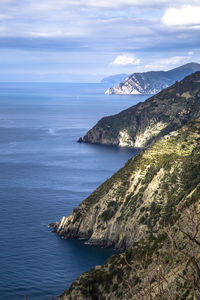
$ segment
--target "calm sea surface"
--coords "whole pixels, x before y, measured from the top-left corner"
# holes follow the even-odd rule
[[[65,290],[82,272],[102,263],[113,254],[113,250],[89,246],[78,240],[66,240],[62,239],[48,229],[48,224],[55,221],[68,214],[99,185],[121,167],[131,157],[136,154],[133,150],[85,144],[79,144],[75,141],[97,122],[103,116],[116,113],[146,99],[148,96],[107,96],[102,93],[107,87],[101,84],[44,84],[0,83],[0,90],[0,241],[0,300],[23,300],[26,294],[28,300],[48,300],[50,296],[57,296]]]

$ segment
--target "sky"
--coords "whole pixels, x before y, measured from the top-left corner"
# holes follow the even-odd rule
[[[189,62],[200,62],[200,0],[194,0],[111,0],[0,0],[0,81],[10,82],[14,81],[75,82],[98,82],[103,78],[110,75],[123,73],[145,72],[151,70],[168,70]]]

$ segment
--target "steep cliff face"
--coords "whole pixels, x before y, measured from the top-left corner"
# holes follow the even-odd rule
[[[140,152],[140,154],[129,160],[127,164],[96,190],[74,210],[69,217],[64,217],[54,225],[54,230],[60,235],[69,238],[82,238],[87,239],[89,243],[106,247],[110,246],[120,249],[125,249],[146,235],[149,230],[155,230],[159,227],[159,223],[169,218],[172,211],[181,202],[187,201],[190,197],[200,180],[200,124],[199,120],[189,124],[178,131],[164,137],[147,150]]]
[[[98,143],[108,145],[112,145],[145,148],[161,137],[167,134],[173,130],[176,130],[188,122],[198,117],[200,113],[200,72],[197,72],[185,78],[180,82],[178,82],[142,103],[140,103],[116,115],[103,118],[79,141],[89,143]]]
[[[196,300],[200,298],[200,255],[199,257],[200,248],[199,244],[200,240],[200,233],[199,229],[194,240],[191,239],[194,232],[190,231],[189,227],[200,222],[200,200],[197,200],[196,205],[192,205],[187,209],[183,210],[179,219],[175,224],[167,226],[158,233],[154,233],[146,239],[142,239],[122,254],[113,256],[101,267],[91,268],[89,272],[84,273],[57,299],[62,300],[101,300],[105,299],[122,300],[167,300],[194,299]],[[198,195],[198,199],[200,198],[200,189]],[[193,222],[189,219],[193,216]]]
[[[167,77],[164,71],[155,72],[153,71],[149,71],[151,72],[139,73],[135,73],[126,78],[126,79],[117,85],[112,88],[110,88],[104,93],[109,95],[116,94],[122,94],[120,95],[127,94],[155,94],[157,93],[163,89],[168,87],[174,83],[175,81]]]
[[[178,131],[164,137],[149,148],[130,160],[127,164],[112,177],[102,185],[89,197],[80,204],[69,217],[65,217],[60,221],[53,225],[55,231],[60,235],[66,237],[87,238],[92,245],[111,246],[122,249],[127,249],[124,253],[112,257],[102,266],[82,274],[59,299],[63,300],[78,299],[138,299],[198,299],[200,295],[200,172],[200,119],[191,122]]]
[[[182,80],[184,77],[189,75],[197,71],[200,71],[200,64],[194,63],[190,63],[168,71],[153,71],[141,73],[134,73],[128,77],[122,82],[112,88],[109,89],[104,93],[109,94],[155,94],[173,84],[178,80]]]

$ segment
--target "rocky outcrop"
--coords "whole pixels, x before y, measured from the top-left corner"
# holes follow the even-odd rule
[[[178,130],[169,133],[128,161],[126,165],[99,187],[73,211],[71,215],[63,218],[51,226],[56,233],[65,238],[75,238],[86,239],[88,243],[105,247],[111,246],[124,252],[111,258],[103,265],[82,274],[58,299],[62,300],[127,299],[140,300],[181,299],[200,299],[200,158],[200,117],[195,120],[191,121]],[[181,120],[185,114],[194,116],[195,106],[198,115],[199,109],[199,96],[200,73],[196,73],[170,88],[166,92],[160,100],[168,99],[173,107],[173,101],[181,110],[177,111],[176,122],[181,126]],[[123,141],[132,142],[124,131],[122,137]],[[154,127],[154,132],[163,127],[163,123]],[[163,110],[168,109],[163,104]],[[152,132],[152,126],[147,130]],[[173,124],[171,130],[175,129]],[[144,135],[139,138],[143,139]]]
[[[174,81],[169,78],[165,76],[165,72],[163,71],[156,72],[150,71],[151,72],[139,73],[135,73],[131,75],[126,79],[122,82],[112,88],[110,88],[104,93],[108,95],[117,94],[122,94],[120,95],[127,94],[155,94],[164,89],[168,87],[174,83]]]
[[[136,147],[141,148],[146,147],[173,130],[176,130],[184,125],[189,121],[198,117],[200,113],[200,72],[196,72],[173,85],[147,100],[119,113],[120,114],[102,118],[83,138],[79,139],[79,142],[103,144],[108,145],[114,145],[124,147]]]
[[[197,71],[200,71],[200,64],[194,63],[189,63],[183,66],[167,71],[154,71],[139,73],[134,73],[128,77],[123,81],[117,85],[112,88],[108,89],[104,94],[155,94],[164,89],[175,83],[176,81],[181,80],[185,77]]]
[[[102,266],[82,274],[63,295],[59,296],[59,300],[69,300],[80,299],[84,300],[103,299],[183,299],[198,299],[198,287],[200,283],[199,273],[200,267],[200,226],[200,144],[200,119],[189,123],[181,129],[164,137],[132,159],[121,169],[95,191],[75,209],[69,217],[64,217],[53,226],[55,232],[64,237],[85,238],[92,244],[104,246],[112,246],[119,249],[128,249],[123,253],[112,257]]]
[[[142,237],[145,238],[146,232],[152,229],[158,229],[158,224],[166,218],[170,218],[171,211],[181,202],[186,201],[195,187],[196,179],[200,180],[200,154],[199,150],[200,142],[200,124],[199,120],[190,124],[179,131],[170,134],[164,137],[149,148],[128,161],[127,164],[104,183],[76,208],[69,217],[64,217],[53,226],[56,233],[67,238],[76,238],[87,239],[90,244],[99,245],[105,247],[111,246],[120,249],[124,249],[130,246]]]

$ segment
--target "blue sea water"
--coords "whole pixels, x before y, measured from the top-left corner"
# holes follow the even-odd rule
[[[146,99],[148,96],[107,96],[103,94],[107,86],[102,84],[30,83],[0,83],[0,234],[0,300],[22,300],[26,294],[28,300],[48,300],[50,296],[58,296],[65,289],[84,271],[102,263],[115,252],[111,249],[104,249],[87,245],[83,241],[62,239],[50,231],[48,224],[55,221],[68,214],[99,185],[121,167],[131,157],[137,153],[133,150],[85,144],[79,144],[75,141],[90,128],[103,116],[116,113]]]

